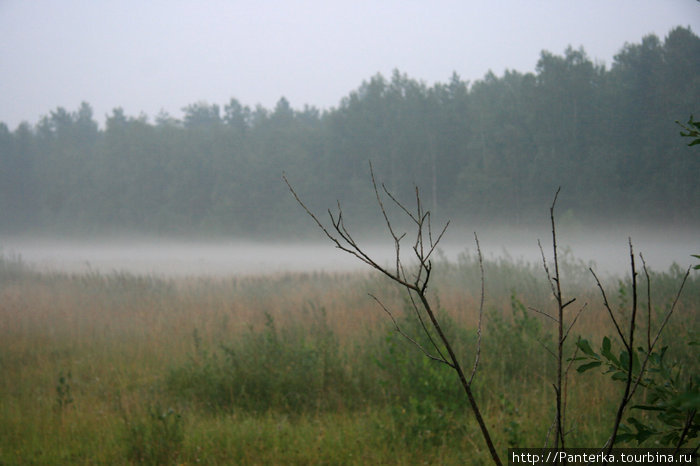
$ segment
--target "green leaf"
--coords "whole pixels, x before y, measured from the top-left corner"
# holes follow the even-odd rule
[[[619,358],[621,365],[622,368],[629,371],[630,370],[629,359],[629,353],[623,350],[620,354]]]
[[[578,372],[581,373],[593,368],[598,367],[603,363],[599,361],[594,361],[589,363],[581,365],[577,369]]]
[[[641,365],[638,354],[637,352],[633,352],[632,357],[633,358],[632,365],[632,371],[633,373],[637,373],[641,370]],[[640,346],[640,351],[643,355],[644,354],[644,350]]]
[[[671,431],[661,438],[660,442],[663,444],[675,444],[678,442],[679,436],[677,432],[673,431]]]
[[[576,344],[577,344],[578,348],[586,354],[590,356],[592,356],[598,358],[598,356],[592,349],[588,340],[579,338],[579,339]]]
[[[662,407],[647,405],[635,405],[630,408],[635,409],[636,409],[648,411],[663,411],[667,408]]]
[[[601,354],[607,359],[613,363],[614,365],[619,366],[620,364],[617,358],[612,354],[611,349],[611,340],[606,336],[603,340],[602,345],[602,349]]]
[[[636,419],[631,416],[628,420],[637,430],[636,438],[637,442],[641,444],[643,442],[651,436],[659,433],[654,429],[642,423]]]
[[[661,363],[661,358],[659,354],[655,352],[654,352],[650,354],[650,358],[649,359],[653,366],[659,366]],[[650,368],[649,371],[652,372],[659,372],[658,369]]]
[[[572,358],[567,359],[567,361],[579,361],[588,360],[589,358],[585,356],[578,356],[580,357]]]
[[[696,410],[700,409],[700,392],[694,391],[696,392],[688,392],[682,393],[677,396],[668,403],[675,406],[679,409],[686,410]]]

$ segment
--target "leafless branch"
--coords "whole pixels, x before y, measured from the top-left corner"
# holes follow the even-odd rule
[[[420,222],[403,204],[394,197],[392,193],[388,190],[384,184],[382,184],[382,186],[383,190],[392,201],[405,213],[409,216],[414,223],[419,224]]]
[[[686,438],[688,434],[689,430],[693,423],[694,418],[695,418],[697,411],[696,409],[691,409],[688,413],[685,421],[683,430],[679,438],[676,449],[674,451],[674,455],[678,452]],[[700,445],[694,449],[696,452]]]
[[[477,250],[481,281],[481,283],[479,313],[477,332],[477,342],[475,358],[473,368],[469,380],[469,385],[471,385],[476,373],[479,363],[481,350],[482,326],[483,309],[484,305],[485,291],[485,285],[483,265],[483,259],[477,234],[474,231],[474,234]]]
[[[454,369],[454,366],[449,362],[441,355],[438,357],[431,354],[419,343],[414,339],[405,333],[398,324],[395,318],[391,312],[377,297],[372,294],[368,295],[375,300],[384,311],[389,316],[393,323],[397,332],[419,349],[425,356],[435,361],[445,364]]]
[[[538,238],[538,245],[540,250],[543,263],[544,270],[545,270],[548,281],[550,284],[551,289],[554,296],[556,296],[556,288],[548,267],[545,255],[540,241]]]
[[[527,309],[545,316],[546,317],[547,317],[555,322],[558,322],[557,318],[556,318],[545,312],[536,308],[532,307],[527,307]]]
[[[541,341],[542,340],[537,339],[536,342],[545,350],[556,360],[557,358],[557,354],[556,354]]]
[[[576,347],[572,356],[569,361],[569,363],[566,367],[564,374],[564,387],[563,410],[564,418],[562,422],[565,424],[566,418],[566,414],[567,410],[566,409],[568,401],[568,378],[570,369],[578,353],[579,348]],[[569,330],[574,326],[575,320],[574,321],[569,328]],[[583,308],[578,313],[582,312]],[[567,431],[568,434],[571,430]]]
[[[551,434],[551,433],[555,426],[557,422],[557,418],[556,413],[555,413],[554,417],[545,437],[545,440],[543,448],[547,448],[549,444],[549,438]]]
[[[557,367],[556,384],[555,382],[556,400],[557,424],[555,441],[554,445],[557,449],[561,441],[561,449],[565,448],[565,427],[564,423],[565,419],[564,407],[566,406],[562,403],[563,389],[564,391],[562,366],[564,357],[563,353],[564,349],[564,332],[563,328],[564,322],[564,308],[573,301],[569,301],[564,305],[561,284],[559,265],[555,217],[554,211],[561,188],[558,188],[556,192],[550,208],[550,215],[552,238],[553,260],[555,270],[554,277],[551,277],[544,261],[544,253],[542,252],[543,259],[549,280],[558,306],[557,319],[557,356],[556,361]]]
[[[667,313],[662,323],[650,345],[643,361],[640,367],[640,371],[629,393],[630,400],[640,385],[652,352],[666,325],[674,311],[690,272],[690,267],[688,267],[671,307]]]
[[[408,295],[416,316],[420,324],[423,331],[436,351],[443,360],[447,360],[446,359],[439,346],[435,341],[433,337],[432,333],[427,326],[418,306],[413,296],[413,293],[409,292]]]
[[[687,280],[690,273],[690,267],[688,267],[685,274],[683,278],[680,286],[672,304],[669,310],[664,318],[660,327],[657,331],[653,340],[652,341],[649,352],[654,348],[660,336],[668,322],[676,307],[683,289],[684,289]]]
[[[577,298],[571,298],[570,300],[563,304],[562,305],[562,309],[566,308],[568,306],[577,300],[575,299]]]
[[[433,241],[430,212],[423,209],[418,188],[416,188],[416,215],[412,213],[382,185],[382,190],[415,224],[416,234],[413,250],[418,263],[415,272],[408,273],[401,260],[400,244],[405,235],[396,233],[389,218],[370,163],[371,180],[379,208],[383,216],[387,230],[393,240],[395,256],[393,271],[381,265],[371,258],[354,239],[345,225],[341,206],[339,202],[337,218],[329,209],[329,214],[333,228],[333,233],[327,229],[301,200],[285,176],[283,178],[296,200],[324,233],[338,248],[352,255],[389,278],[397,284],[403,287],[410,297],[414,310],[423,330],[440,356],[432,354],[403,332],[391,312],[376,297],[372,296],[390,317],[398,332],[414,344],[429,358],[446,364],[455,371],[464,390],[485,442],[495,464],[502,464],[490,434],[460,363],[436,316],[426,294],[432,270],[431,256],[446,231],[449,221],[445,224],[437,238]],[[482,302],[481,309],[483,309],[483,271],[482,274]],[[426,229],[429,245],[425,244],[425,236]],[[431,328],[437,337],[433,339]]]
[[[587,303],[583,303],[585,304],[581,307],[571,323],[565,333],[562,340],[566,340],[566,337],[567,339],[569,333],[575,324],[578,318],[581,314],[586,308],[587,307]]]
[[[647,266],[642,253],[640,253],[640,258],[642,262],[643,266],[643,270],[645,275],[647,287],[647,349],[650,354],[651,351],[651,288],[651,283],[650,276],[648,271]]]
[[[632,292],[633,296],[632,311],[630,317],[629,339],[626,346],[628,357],[629,365],[626,378],[624,391],[619,404],[615,418],[607,452],[609,454],[615,443],[618,431],[625,409],[631,398],[630,390],[632,389],[634,352],[634,339],[637,308],[637,283],[636,279],[637,275],[635,265],[633,248],[631,239],[629,237],[630,263],[632,278]],[[635,384],[635,388],[641,379],[642,375],[641,371]]]
[[[604,289],[598,277],[591,267],[589,270],[592,274],[596,281],[598,288],[600,289],[604,304],[605,309],[607,310],[608,314],[611,319],[622,342],[625,348],[629,348],[627,341],[618,323],[610,306]]]

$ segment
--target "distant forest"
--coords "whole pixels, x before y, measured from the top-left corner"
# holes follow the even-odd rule
[[[543,51],[533,74],[507,70],[500,78],[489,71],[480,81],[468,82],[454,74],[448,82],[429,86],[396,70],[390,78],[375,74],[330,109],[294,108],[282,97],[273,109],[247,107],[234,98],[223,106],[196,102],[184,108],[182,121],[162,113],[151,121],[145,116],[127,116],[119,107],[107,115],[103,130],[96,122],[89,102],[72,112],[59,107],[32,125],[24,122],[13,131],[0,122],[0,231],[7,233],[51,232],[93,234],[112,232],[223,235],[234,237],[299,237],[311,227],[280,177],[284,171],[308,204],[320,213],[341,201],[348,226],[367,227],[376,211],[367,162],[372,161],[376,177],[405,202],[412,203],[419,185],[425,206],[441,217],[480,228],[482,224],[526,225],[545,218],[557,186],[563,187],[559,207],[577,222],[626,222],[694,226],[700,225],[700,155],[681,138],[675,120],[686,121],[691,114],[700,115],[700,38],[688,28],[677,27],[663,41],[651,34],[635,44],[625,44],[608,67],[591,60],[583,49],[568,48],[562,56]]]

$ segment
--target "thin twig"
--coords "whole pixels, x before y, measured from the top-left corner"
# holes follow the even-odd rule
[[[540,250],[543,263],[544,270],[545,270],[548,281],[552,290],[553,295],[556,297],[556,289],[551,275],[549,270],[544,252],[543,248],[539,239],[538,240],[538,246]]]
[[[405,213],[412,219],[414,223],[418,224],[420,223],[416,217],[408,210],[406,208],[403,204],[394,197],[392,193],[388,190],[384,184],[382,184],[382,187],[384,191],[391,200]]]
[[[584,304],[576,315],[566,331],[563,337],[563,341],[564,340],[568,337],[569,333],[574,326],[578,318],[581,314],[586,308],[588,303],[584,303]]]
[[[568,377],[570,369],[573,363],[576,358],[579,348],[576,347],[572,356],[569,361],[569,363],[566,368],[564,374],[564,383],[563,410],[564,418],[562,421],[565,425],[566,418],[566,414],[567,410],[566,410],[568,399]],[[572,323],[569,330],[573,327],[573,323]],[[570,430],[565,433],[567,434],[572,431]],[[580,313],[583,309],[580,310],[579,315]]]
[[[662,332],[669,320],[674,311],[679,300],[680,296],[688,278],[691,269],[692,268],[688,267],[670,309],[666,315],[651,344],[651,349],[653,349],[657,342]]]
[[[437,352],[442,359],[446,361],[446,359],[439,346],[435,341],[424,320],[419,309],[411,292],[409,292],[408,295],[416,316],[425,334],[428,338],[430,342]]]
[[[647,346],[648,352],[651,352],[651,283],[650,276],[648,271],[647,266],[642,253],[640,253],[640,258],[642,261],[643,266],[643,270],[645,275],[647,287]]]
[[[394,241],[395,252],[396,256],[396,275],[400,274],[399,273],[400,255],[400,241],[405,235],[405,233],[398,237],[392,228],[391,223],[386,212],[384,205],[381,199],[375,178],[373,168],[371,162],[369,162],[370,172],[372,182],[378,205],[385,220],[386,225],[388,230]]]
[[[543,448],[547,448],[547,447],[549,443],[549,438],[554,427],[557,421],[556,414],[555,415],[551,424],[549,428],[545,437],[545,440]]]
[[[369,296],[375,300],[384,311],[388,314],[394,325],[397,332],[419,349],[427,357],[438,362],[443,363],[454,369],[454,366],[440,355],[440,357],[437,357],[431,354],[419,343],[414,339],[408,335],[401,329],[396,320],[391,312],[377,297],[370,293]]]
[[[633,396],[641,382],[644,372],[645,374],[646,366],[651,356],[653,350],[663,330],[674,311],[690,272],[690,266],[688,268],[671,307],[665,317],[650,346],[640,367],[640,372],[633,386],[630,391],[630,398]]]
[[[633,248],[631,238],[629,238],[630,260],[632,279],[632,289],[633,297],[632,310],[630,318],[629,338],[629,342],[627,346],[628,361],[627,376],[625,382],[625,387],[622,398],[620,401],[614,422],[611,436],[610,437],[607,453],[609,454],[614,446],[623,414],[627,405],[631,399],[630,391],[632,387],[634,360],[634,348],[633,346],[636,321],[637,305],[637,285],[636,278],[637,274],[635,265]],[[638,384],[642,376],[642,372],[640,372],[635,388]]]
[[[678,453],[679,450],[684,442],[686,437],[693,422],[695,416],[697,412],[696,409],[692,409],[692,410],[688,412],[682,433],[681,434],[677,445],[675,451],[674,449],[674,454]]]
[[[557,354],[556,354],[544,344],[541,340],[538,339],[534,340],[556,360],[557,358]]]
[[[558,319],[545,312],[533,307],[529,307],[528,305],[527,309],[545,316],[554,321],[554,322],[558,322]]]
[[[600,281],[595,273],[591,267],[589,270],[593,276],[596,281],[597,285],[601,292],[602,297],[604,302],[604,306],[608,313],[625,348],[629,348],[627,341],[618,323],[610,306],[604,289]]]
[[[471,375],[469,379],[469,385],[471,385],[476,373],[479,364],[481,349],[482,327],[482,322],[485,293],[485,285],[482,254],[477,234],[474,231],[474,235],[477,249],[479,266],[480,270],[481,284],[480,296],[479,315],[477,330],[477,343],[474,363]]]
[[[562,381],[563,375],[562,371],[564,334],[563,328],[564,312],[564,307],[574,301],[570,301],[564,304],[561,288],[561,283],[558,258],[558,254],[556,230],[556,224],[554,216],[554,211],[561,188],[558,188],[556,192],[550,208],[550,216],[552,231],[552,244],[555,273],[554,277],[550,279],[550,285],[553,279],[557,287],[552,290],[558,306],[557,325],[558,340],[557,345],[557,368],[556,383],[555,387],[556,391],[557,429],[557,435],[555,438],[555,448],[559,448],[559,440],[561,443],[561,449],[565,448],[565,440],[564,433],[565,429],[564,420],[565,422],[564,407],[562,404],[562,395],[563,386]]]

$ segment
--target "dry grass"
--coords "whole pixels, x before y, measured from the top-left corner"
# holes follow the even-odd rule
[[[261,415],[242,412],[212,413],[169,393],[165,385],[169,371],[193,360],[200,346],[215,354],[221,345],[264,330],[269,315],[277,328],[311,328],[318,323],[321,308],[324,321],[351,366],[352,358],[379,346],[391,332],[386,316],[367,295],[370,290],[398,311],[404,306],[402,295],[375,274],[284,274],[256,277],[160,279],[119,274],[97,275],[40,274],[4,261],[0,275],[0,464],[52,463],[57,464],[127,464],[136,460],[129,456],[127,426],[147,423],[154,406],[173,406],[183,417],[184,439],[178,459],[184,463],[227,464],[389,463],[396,464],[438,463],[455,464],[476,458],[487,459],[466,410],[450,414],[450,419],[463,419],[464,429],[458,439],[410,443],[401,421],[401,406],[373,402],[363,408],[289,415],[273,411]],[[476,379],[486,415],[502,450],[515,441],[524,446],[540,445],[545,434],[553,400],[545,352],[533,341],[511,358],[520,358],[534,369],[516,375],[506,366],[499,349],[507,346],[489,326],[501,317],[505,335],[516,330],[517,320],[509,310],[512,291],[521,301],[545,311],[552,306],[543,277],[531,278],[532,270],[487,263],[487,317],[483,365]],[[570,376],[569,418],[578,444],[588,445],[604,437],[613,415],[608,408],[615,388],[606,378]],[[470,269],[466,264],[435,278],[441,305],[460,329],[473,329],[477,321],[478,285],[468,288]],[[596,341],[611,332],[596,290],[575,285],[579,302],[589,303],[577,326],[578,332]],[[689,284],[691,301],[684,304],[685,324],[674,321],[671,331],[682,337],[697,329],[698,279]],[[418,361],[422,357],[408,345],[402,345],[402,356]],[[548,319],[534,315],[544,332]],[[468,358],[472,340],[462,346]]]

